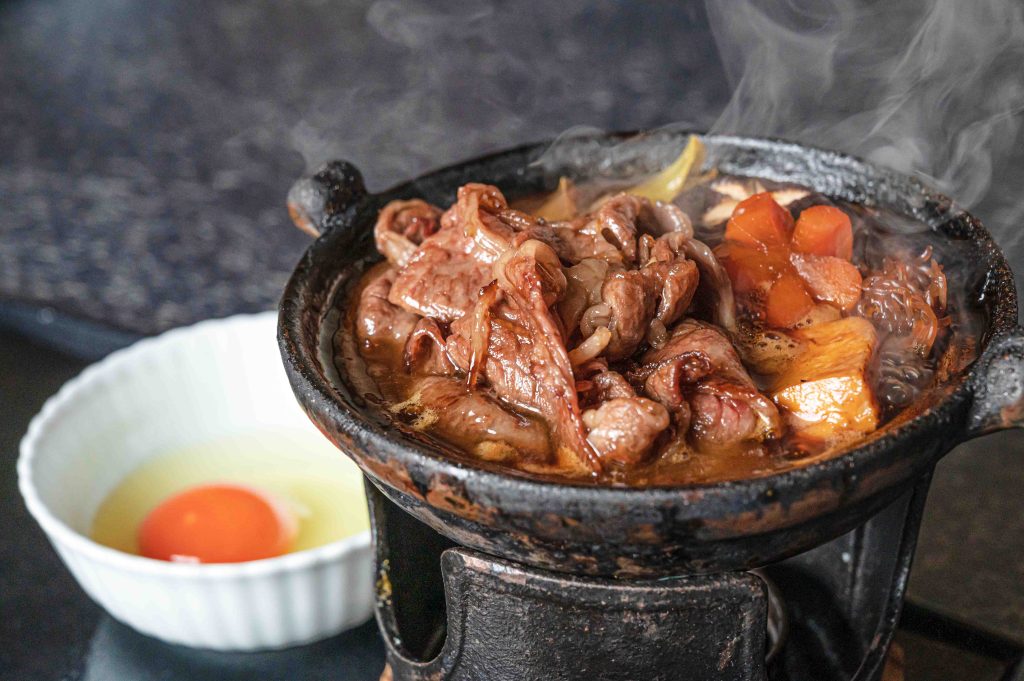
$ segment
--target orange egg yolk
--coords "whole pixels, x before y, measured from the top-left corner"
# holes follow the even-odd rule
[[[192,487],[165,500],[146,516],[139,529],[138,538],[141,555],[155,559],[180,562],[219,563],[241,562],[274,557],[287,552],[296,534],[296,520],[279,502],[250,488],[235,485],[217,484]]]

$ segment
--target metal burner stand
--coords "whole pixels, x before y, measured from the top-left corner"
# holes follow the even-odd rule
[[[769,627],[768,589],[760,576],[747,572],[692,575],[654,580],[611,580],[554,573],[495,558],[454,544],[400,509],[371,484],[367,484],[376,551],[378,582],[377,619],[387,647],[387,658],[395,681],[521,681],[525,679],[646,681],[688,679],[734,681],[879,680],[886,652],[899,618],[930,476],[856,530],[812,550],[761,570],[776,585],[788,616],[789,640],[773,641],[786,614],[774,613]],[[766,653],[771,642],[782,650],[766,665]]]

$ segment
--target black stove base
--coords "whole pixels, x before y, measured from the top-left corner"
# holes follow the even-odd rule
[[[887,651],[899,618],[928,482],[925,478],[912,490],[857,529],[811,551],[753,573],[740,572],[632,581],[599,579],[559,574],[527,567],[456,546],[398,508],[371,485],[367,485],[378,561],[378,621],[386,644],[388,661],[394,681],[495,681],[537,679],[569,681],[711,679],[726,681],[880,680]],[[777,586],[771,619],[767,586],[761,575]]]
[[[446,551],[441,560],[447,589],[449,616],[446,642],[439,656],[425,665],[392,664],[396,679],[429,679],[517,681],[527,678],[550,679],[631,679],[658,680],[727,678],[739,681],[760,681],[765,675],[766,625],[765,588],[760,579],[749,573],[730,574],[656,582],[627,583],[553,575],[459,548]]]

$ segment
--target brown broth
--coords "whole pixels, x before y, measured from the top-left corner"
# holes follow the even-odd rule
[[[413,384],[420,376],[406,372],[401,347],[384,345],[374,346],[360,344],[355,335],[355,304],[364,285],[383,264],[370,268],[347,298],[349,303],[334,342],[339,371],[361,395],[374,402],[385,418],[416,439],[426,438],[441,445],[450,456],[476,464],[528,476],[582,483],[637,486],[666,486],[714,482],[763,476],[793,468],[837,454],[855,444],[856,440],[826,443],[808,441],[789,431],[780,441],[746,444],[726,450],[698,451],[681,437],[661,438],[656,455],[630,468],[611,467],[598,476],[567,475],[555,466],[519,465],[483,460],[473,454],[479,443],[452,433],[440,437],[430,429],[430,407],[408,404]],[[977,302],[968,298],[966,291],[979,290],[978,271],[965,259],[956,241],[929,229],[925,224],[888,212],[812,194],[790,206],[794,213],[810,205],[825,203],[842,208],[853,220],[855,237],[854,262],[864,271],[880,268],[884,255],[917,253],[929,245],[950,281],[949,326],[928,358],[917,358],[918,366],[897,368],[915,371],[928,378],[922,385],[914,387],[912,402],[921,404],[935,400],[943,381],[973,361],[982,314]],[[701,215],[713,198],[705,188],[698,187],[683,194],[676,202],[691,214]],[[720,241],[724,223],[711,227],[697,227],[697,237],[713,246]],[[912,412],[917,408],[883,410],[880,431]],[[507,410],[544,425],[539,416],[506,406]],[[872,373],[876,391],[883,372],[877,358]],[[764,182],[769,191],[780,187]],[[530,205],[530,196],[518,205]]]

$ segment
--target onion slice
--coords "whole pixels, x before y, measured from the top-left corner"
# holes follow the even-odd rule
[[[471,335],[471,352],[469,362],[469,368],[466,379],[466,384],[470,389],[475,388],[487,357],[487,352],[490,340],[490,329],[491,309],[498,301],[501,293],[496,281],[492,281],[481,289],[481,294],[475,304],[472,312],[473,320]]]
[[[569,352],[569,358],[571,365],[575,368],[599,356],[607,346],[611,339],[612,335],[609,329],[605,325],[595,329],[593,333],[577,347]]]

